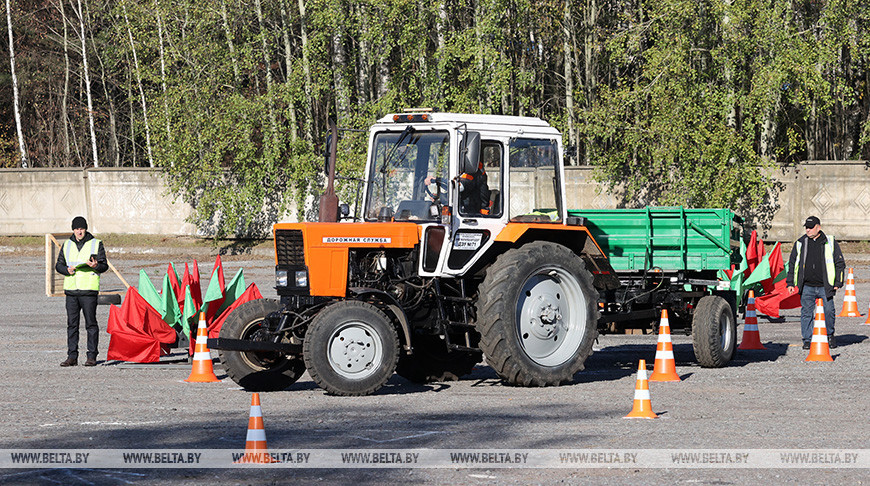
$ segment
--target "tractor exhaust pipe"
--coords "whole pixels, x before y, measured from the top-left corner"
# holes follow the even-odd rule
[[[338,198],[335,193],[334,186],[335,172],[337,153],[337,128],[334,120],[330,118],[328,122],[330,133],[330,142],[328,163],[327,186],[324,194],[320,197],[319,204],[319,222],[338,222]]]

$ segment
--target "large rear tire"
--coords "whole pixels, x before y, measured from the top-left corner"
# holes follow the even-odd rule
[[[736,324],[733,312],[729,303],[723,298],[719,296],[705,296],[700,299],[694,313],[692,327],[693,347],[697,362],[703,367],[712,368],[724,367],[734,356],[736,349]]]
[[[551,242],[534,242],[516,249],[512,249],[499,256],[489,269],[479,290],[478,319],[477,325],[482,336],[480,345],[486,355],[488,364],[508,383],[525,386],[546,386],[557,385],[572,380],[575,373],[583,369],[584,362],[591,353],[593,342],[597,338],[598,295],[592,284],[592,277],[581,258],[565,247]]]
[[[396,369],[399,350],[398,334],[391,320],[374,305],[360,301],[346,300],[330,304],[314,318],[308,328],[303,345],[303,356],[306,367],[313,380],[323,389],[334,395],[353,396],[367,395],[373,393],[383,386]]]
[[[276,352],[248,352],[219,350],[219,359],[228,376],[235,382],[249,391],[270,391],[283,390],[297,381],[306,370],[301,356],[289,356]],[[262,328],[266,316],[281,309],[279,303],[272,299],[258,299],[242,304],[231,313],[221,328],[220,337],[232,339],[255,340],[268,340],[269,336]]]

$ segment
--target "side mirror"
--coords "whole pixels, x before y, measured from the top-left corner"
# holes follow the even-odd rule
[[[480,133],[478,132],[466,131],[464,139],[461,157],[460,172],[470,174],[477,172],[479,165],[479,161],[481,142]]]

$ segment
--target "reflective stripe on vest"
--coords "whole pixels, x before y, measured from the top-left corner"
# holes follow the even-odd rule
[[[835,269],[833,253],[834,251],[834,237],[826,234],[827,240],[824,246],[825,263],[826,269],[826,275],[829,283],[833,288],[835,276]],[[802,243],[799,241],[796,242],[796,250],[799,266],[802,261]],[[793,286],[798,286],[798,272],[796,268],[794,273],[793,282]]]
[[[63,251],[68,267],[76,267],[75,274],[64,277],[64,290],[88,290],[99,291],[100,275],[90,267],[86,265],[79,267],[79,265],[85,264],[93,254],[97,254],[100,244],[100,240],[93,238],[83,245],[81,250],[78,249],[76,244],[71,240],[67,240],[64,244]]]
[[[802,252],[802,244],[800,240],[797,240],[795,244],[796,246],[796,268],[794,269],[792,286],[797,287],[798,285],[798,276],[801,265],[803,259]]]
[[[832,288],[834,284],[835,274],[835,269],[833,253],[834,251],[834,237],[826,234],[827,238],[824,249],[825,256],[825,260],[828,282]]]

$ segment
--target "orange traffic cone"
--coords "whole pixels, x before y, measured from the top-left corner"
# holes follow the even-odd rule
[[[861,315],[857,307],[857,301],[855,287],[854,283],[853,268],[849,268],[845,289],[845,293],[842,311],[837,317],[860,317]]]
[[[830,352],[825,324],[824,309],[822,299],[817,299],[816,304],[815,318],[812,338],[810,352],[805,361],[822,361],[829,362],[833,361]]]
[[[658,417],[651,409],[651,401],[650,397],[649,384],[646,373],[646,363],[642,358],[639,362],[637,376],[636,387],[634,396],[633,407],[630,413],[623,418],[636,418],[653,419]]]
[[[198,326],[192,370],[189,376],[185,381],[190,382],[221,382],[214,373],[210,352],[207,346],[207,331],[204,313],[200,313],[200,318]]]
[[[868,316],[864,323],[866,325],[870,325],[870,308],[868,308]]]
[[[742,341],[738,348],[742,350],[763,350],[767,348],[761,343],[757,322],[757,317],[756,313],[754,292],[750,289],[745,314],[745,320]]]
[[[257,392],[252,394],[250,413],[246,441],[245,454],[235,463],[250,464],[258,464],[279,462],[268,453],[266,438],[259,395]]]
[[[671,337],[667,309],[662,310],[653,372],[649,379],[650,382],[666,382],[681,381],[675,369],[675,361]]]

